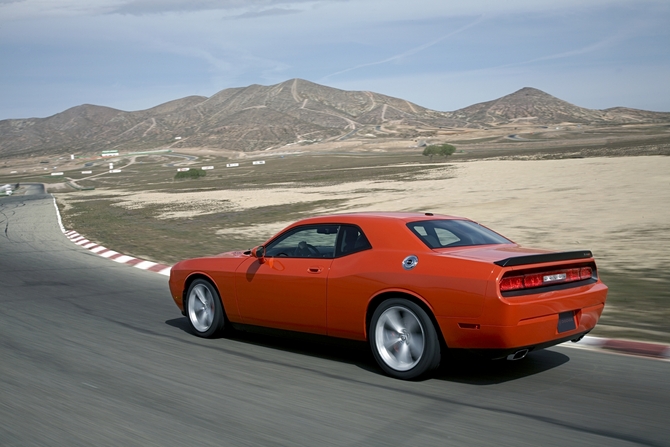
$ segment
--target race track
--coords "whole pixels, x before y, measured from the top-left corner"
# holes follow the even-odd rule
[[[670,362],[558,347],[533,354],[519,362],[477,362],[454,359],[432,379],[419,382],[403,382],[383,376],[363,344],[290,336],[242,333],[231,339],[204,340],[187,333],[185,321],[170,298],[165,276],[125,266],[98,256],[70,242],[60,231],[52,198],[35,187],[30,195],[0,198],[0,446],[307,446],[326,445],[349,446],[563,446],[670,446]]]

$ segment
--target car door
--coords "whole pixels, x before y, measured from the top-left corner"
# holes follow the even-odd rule
[[[240,315],[244,323],[282,329],[321,334],[326,334],[326,304],[327,278],[334,254],[339,225],[310,225],[292,229],[280,235],[265,247],[265,256],[261,259],[251,257],[239,266],[235,278],[235,288]]]

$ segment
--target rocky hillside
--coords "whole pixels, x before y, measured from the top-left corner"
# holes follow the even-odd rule
[[[651,112],[620,107],[602,110],[596,110],[579,107],[557,98],[537,89],[527,87],[496,100],[477,104],[455,111],[450,116],[457,119],[461,119],[470,124],[492,126],[498,124],[506,124],[525,121],[545,125],[568,123],[583,124],[614,124],[657,123],[670,122],[670,113]]]
[[[428,109],[404,100],[366,91],[344,91],[297,79],[270,86],[251,85],[247,87],[226,89],[210,97],[191,96],[166,103],[147,110],[129,112],[93,105],[78,106],[47,118],[0,120],[0,155],[36,154],[62,152],[92,153],[110,149],[129,150],[144,150],[161,148],[202,147],[249,151],[261,150],[301,141],[319,141],[350,138],[362,129],[373,129],[391,125],[418,129],[487,127],[523,121],[546,125],[564,123],[614,124],[670,122],[670,113],[648,112],[623,108],[594,110],[578,107],[533,88],[525,88],[496,100],[478,104],[452,112],[441,112]]]

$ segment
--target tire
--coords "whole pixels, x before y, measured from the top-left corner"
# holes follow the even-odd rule
[[[197,279],[191,283],[187,293],[185,305],[186,315],[189,325],[195,334],[201,337],[208,338],[212,338],[221,335],[226,327],[226,319],[221,300],[216,288],[209,281],[202,279]]]
[[[405,380],[417,379],[425,376],[439,366],[441,358],[440,345],[434,324],[426,312],[418,305],[408,300],[399,298],[393,298],[382,302],[373,313],[369,330],[369,340],[374,358],[385,373],[392,377]]]

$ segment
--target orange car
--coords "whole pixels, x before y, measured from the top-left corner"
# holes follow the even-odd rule
[[[595,326],[604,308],[608,288],[599,280],[595,261],[590,251],[553,252],[524,248],[469,219],[426,213],[354,213],[310,218],[294,223],[263,244],[249,251],[228,252],[215,256],[181,261],[172,268],[169,283],[172,296],[196,335],[209,338],[218,335],[236,324],[252,325],[369,341],[374,356],[383,371],[393,377],[410,379],[425,375],[438,366],[444,349],[478,350],[493,358],[521,359],[530,351],[581,338]]]

